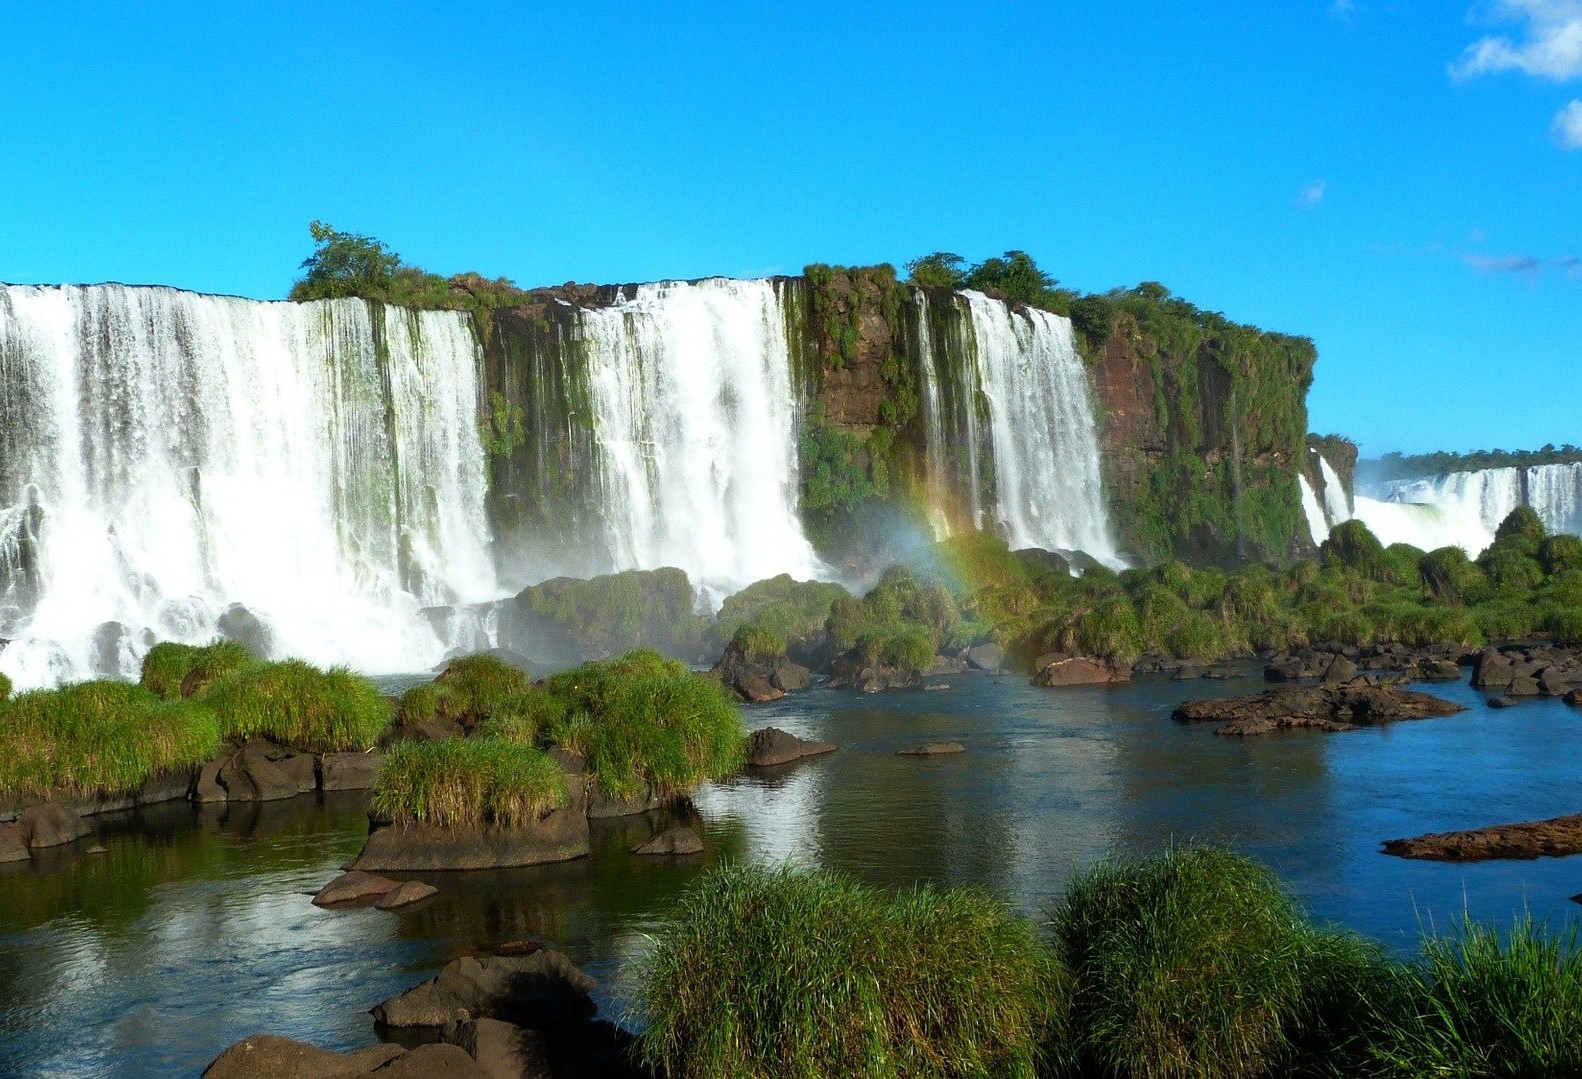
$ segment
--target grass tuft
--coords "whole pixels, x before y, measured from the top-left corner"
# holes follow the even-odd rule
[[[212,686],[201,700],[220,715],[229,733],[245,736],[262,736],[303,751],[316,753],[365,750],[372,747],[393,720],[389,704],[371,683],[341,666],[324,671],[298,659],[250,664],[226,676]]]
[[[194,646],[168,642],[158,643],[144,656],[139,684],[168,701],[199,695],[221,678],[253,662],[254,658],[243,645],[233,641],[215,640],[208,645]]]
[[[565,775],[559,764],[540,749],[495,736],[397,743],[387,750],[370,806],[400,824],[421,823],[439,827],[476,829],[491,825],[506,828],[528,826],[548,811],[566,805],[568,799]]]

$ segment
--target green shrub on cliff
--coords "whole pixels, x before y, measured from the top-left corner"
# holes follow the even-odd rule
[[[341,666],[324,670],[298,660],[249,664],[218,681],[200,699],[220,716],[229,734],[264,737],[299,750],[316,753],[365,750],[373,746],[392,721],[392,709],[383,696],[370,682]]]
[[[693,658],[701,648],[708,622],[696,612],[697,594],[685,572],[672,566],[654,570],[630,571],[587,579],[555,578],[522,591],[515,602],[540,623],[544,634],[563,637],[561,651],[569,656],[611,656],[636,647],[656,649],[671,655]]]
[[[0,702],[0,793],[45,795],[59,787],[89,796],[125,794],[136,790],[149,779],[164,772],[188,770],[216,755],[224,733],[221,721],[212,709],[197,701],[165,701],[140,686],[120,682],[90,681],[54,689],[28,692]]]
[[[882,1077],[1033,1076],[1044,1044],[1055,1039],[1063,998],[1061,973],[1031,925],[979,891],[920,888],[894,895],[830,872],[730,864],[704,875],[662,922],[639,974],[643,1057],[659,1072],[679,1079],[724,1076],[758,1079],[848,1075]]]
[[[538,748],[500,737],[398,742],[387,750],[371,800],[371,809],[399,824],[422,824],[447,828],[519,827],[533,823],[545,812],[566,805],[568,796],[565,773],[556,761]]]
[[[768,632],[787,642],[812,638],[822,632],[835,598],[849,595],[841,585],[826,582],[794,580],[788,573],[776,577],[757,582],[725,599],[716,617],[713,632],[714,639],[721,644],[728,642],[741,627],[750,626]]]

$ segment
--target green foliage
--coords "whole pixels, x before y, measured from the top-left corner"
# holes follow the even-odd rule
[[[452,659],[436,679],[426,687],[415,687],[402,700],[402,718],[408,718],[407,701],[417,690],[428,689],[430,693],[413,699],[414,710],[409,716],[414,719],[439,718],[460,723],[468,729],[490,718],[532,687],[531,679],[526,673],[485,652]]]
[[[1556,576],[1572,571],[1582,570],[1582,537],[1568,534],[1560,534],[1547,537],[1540,542],[1538,553],[1539,560],[1546,574]]]
[[[143,687],[120,682],[93,681],[24,693],[0,702],[0,794],[46,794],[60,787],[83,794],[111,796],[133,792],[154,775],[192,768],[217,754],[222,738],[222,725],[214,710],[197,701],[165,701]]]
[[[801,437],[801,459],[804,478],[803,508],[810,511],[827,510],[850,511],[865,500],[884,493],[875,482],[868,468],[869,460],[865,443],[855,435],[837,428],[828,422],[822,402],[815,402],[804,421]]]
[[[1523,505],[1512,510],[1496,529],[1495,542],[1516,538],[1533,541],[1541,541],[1546,534],[1544,526],[1536,511],[1529,506]]]
[[[1380,963],[1374,950],[1353,937],[1315,931],[1275,876],[1248,859],[1219,848],[1183,848],[1136,863],[1103,863],[1076,879],[1052,914],[1055,950],[1071,974],[1070,1039],[1063,1052],[1067,1071],[1082,1075],[1224,1077],[1287,1074],[1313,1040],[1332,1050],[1339,1031],[1321,1036],[1350,994]]]
[[[935,656],[935,647],[932,635],[921,625],[910,625],[893,634],[884,643],[881,658],[884,664],[904,671],[921,672],[931,665]]]
[[[1061,973],[1031,925],[979,891],[921,888],[893,895],[830,872],[729,864],[705,875],[662,922],[639,974],[639,999],[647,1023],[641,1045],[648,1064],[668,1076],[811,1079],[825,1076],[926,1077],[1034,1075],[1041,1047],[1057,1028],[1063,996]]]
[[[787,646],[785,638],[769,629],[755,625],[743,625],[736,630],[732,637],[730,647],[750,662],[766,664],[771,664],[785,656]]]
[[[1362,521],[1353,519],[1335,526],[1330,535],[1320,546],[1320,563],[1325,566],[1340,566],[1357,571],[1365,577],[1381,581],[1389,579],[1383,546]]]
[[[1470,560],[1461,548],[1452,546],[1437,549],[1422,556],[1418,563],[1419,572],[1424,583],[1436,596],[1449,603],[1479,603],[1489,595],[1490,584],[1486,574]]]
[[[1001,294],[1013,301],[1065,313],[1071,294],[1057,292],[1058,281],[1038,267],[1032,256],[1021,250],[1009,250],[999,257],[990,257],[972,267],[965,275],[965,287],[982,291]]]
[[[11,679],[3,673],[0,673],[0,702],[4,702],[10,695],[13,689],[13,684]]]
[[[831,606],[825,628],[835,655],[858,651],[861,665],[868,666],[895,658],[906,662],[891,664],[912,671],[925,669],[940,650],[971,644],[979,628],[964,619],[956,600],[938,577],[918,574],[907,567],[895,566],[886,571],[877,585],[861,600],[848,596],[838,597]]]
[[[365,750],[373,746],[392,721],[392,710],[382,694],[370,682],[341,666],[324,670],[298,660],[249,664],[219,680],[199,700],[220,715],[228,733],[247,737],[261,736],[302,751],[317,753]]]
[[[488,826],[511,828],[532,824],[548,811],[568,804],[565,772],[553,758],[534,746],[497,736],[480,737],[398,742],[388,749],[370,802],[373,810],[400,824],[418,823],[447,828],[479,829]]]
[[[936,252],[910,261],[905,264],[909,282],[926,287],[957,289],[965,286],[968,275],[965,258],[950,252]]]
[[[821,632],[835,598],[850,595],[838,584],[814,581],[796,581],[787,573],[757,582],[725,599],[716,617],[714,628],[716,639],[727,642],[742,626],[754,626],[787,641],[807,638]]]
[[[216,640],[205,646],[192,646],[169,642],[161,642],[153,646],[145,656],[141,669],[140,684],[163,699],[172,700],[199,695],[217,680],[253,662],[254,658],[245,647],[233,641]]]
[[[524,590],[516,599],[536,615],[548,620],[547,630],[564,636],[563,651],[568,655],[611,656],[635,647],[655,648],[672,655],[694,657],[700,649],[708,624],[697,612],[695,590],[685,572],[672,566],[653,570],[634,570],[587,579],[555,578]]]
[[[489,395],[490,409],[481,433],[481,441],[487,453],[507,459],[527,440],[522,406],[512,402],[498,390],[491,389]]]
[[[1582,449],[1569,443],[1559,447],[1549,444],[1536,451],[1506,451],[1501,449],[1465,452],[1443,452],[1406,456],[1398,452],[1387,453],[1378,459],[1359,463],[1359,472],[1364,472],[1371,479],[1379,481],[1427,477],[1457,472],[1512,467],[1526,467],[1549,464],[1564,464],[1582,461]]]
[[[301,265],[306,274],[292,285],[288,299],[300,302],[351,297],[375,300],[410,308],[469,310],[484,316],[494,309],[521,303],[525,294],[505,277],[490,280],[476,273],[459,274],[447,279],[403,262],[398,254],[381,241],[365,235],[340,231],[316,219],[308,227],[316,248]]]

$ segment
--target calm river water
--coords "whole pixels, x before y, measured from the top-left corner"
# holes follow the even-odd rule
[[[1463,715],[1347,734],[1287,733],[1240,741],[1169,721],[1171,707],[1187,697],[1257,690],[1262,684],[1148,681],[1113,689],[1040,690],[1017,678],[958,678],[952,690],[860,697],[823,688],[747,711],[749,727],[774,725],[841,745],[836,755],[706,788],[695,801],[708,853],[690,860],[633,858],[626,849],[667,822],[648,818],[595,823],[593,856],[568,864],[489,873],[424,876],[443,891],[413,914],[315,909],[307,898],[358,850],[367,828],[361,796],[308,797],[266,805],[196,808],[181,804],[99,821],[104,855],[66,849],[41,862],[0,867],[0,1075],[195,1074],[227,1044],[266,1031],[346,1049],[377,1040],[368,1007],[432,974],[451,956],[481,943],[535,936],[554,943],[601,981],[596,997],[605,1014],[623,1017],[629,1001],[622,966],[643,949],[657,917],[702,868],[724,858],[790,859],[840,868],[877,884],[980,883],[1034,916],[1045,910],[1074,873],[1109,853],[1152,853],[1173,839],[1223,840],[1279,870],[1313,912],[1410,951],[1422,927],[1446,924],[1462,911],[1506,921],[1524,909],[1553,921],[1582,918],[1582,857],[1462,866],[1399,860],[1377,853],[1381,839],[1582,811],[1582,712],[1548,700],[1492,712],[1467,685],[1424,687],[1472,707]],[[896,757],[896,750],[929,739],[960,740],[969,751],[952,757]]]

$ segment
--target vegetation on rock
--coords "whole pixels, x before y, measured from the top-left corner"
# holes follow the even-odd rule
[[[370,807],[398,824],[423,824],[443,828],[522,827],[531,824],[546,812],[566,805],[568,797],[566,777],[559,763],[538,747],[500,736],[398,742],[387,750]]]
[[[1557,447],[1552,442],[1535,451],[1508,451],[1501,449],[1462,452],[1444,451],[1414,455],[1404,455],[1398,452],[1387,453],[1378,458],[1359,462],[1359,471],[1372,481],[1422,478],[1462,471],[1574,463],[1582,461],[1582,448],[1568,443]]]
[[[484,312],[521,303],[525,294],[504,277],[491,281],[473,272],[445,278],[405,263],[398,254],[381,241],[365,235],[340,231],[316,219],[308,227],[316,248],[300,266],[306,272],[292,287],[287,298],[296,302],[354,297],[420,309],[451,309]]]
[[[704,639],[708,623],[696,610],[696,590],[684,571],[669,567],[652,570],[632,570],[588,579],[556,578],[527,588],[516,597],[516,610],[539,630],[538,636],[552,653],[556,642],[543,638],[558,638],[560,652],[567,656],[612,656],[632,648],[651,648],[677,657],[695,658]]]

